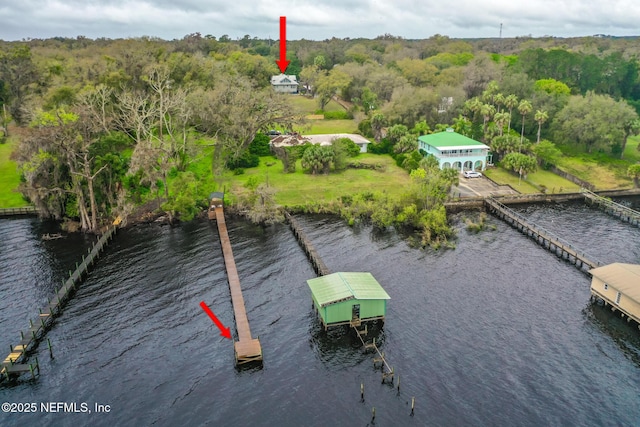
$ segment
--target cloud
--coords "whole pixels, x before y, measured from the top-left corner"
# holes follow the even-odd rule
[[[504,37],[527,35],[579,36],[600,33],[616,35],[640,35],[637,24],[640,20],[640,3],[636,0],[611,0],[607,2],[595,2],[591,0],[531,0],[527,2],[500,0],[489,1],[451,0],[446,2],[431,0],[350,0],[283,0],[278,2],[262,0],[59,0],[0,0],[0,38],[7,40],[61,36],[70,37],[81,35],[93,38],[102,37],[115,38],[147,35],[168,39],[180,38],[187,34],[197,32],[218,36],[226,34],[233,38],[249,35],[262,38],[278,38],[279,15],[288,16],[288,38],[321,40],[333,37],[370,38],[387,33],[408,38],[427,38],[434,34],[441,34],[453,37],[497,37],[502,23]]]

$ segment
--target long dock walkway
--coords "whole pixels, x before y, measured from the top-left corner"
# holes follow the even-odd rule
[[[580,250],[574,247],[568,242],[548,231],[534,224],[524,217],[493,198],[489,197],[485,199],[485,205],[489,212],[508,223],[513,227],[535,240],[539,244],[558,256],[570,262],[583,271],[584,267],[593,268],[603,265],[599,261]]]
[[[259,340],[252,337],[238,274],[227,230],[224,214],[223,206],[215,207],[215,214],[227,272],[238,337],[238,341],[234,342],[236,365],[240,365],[252,362],[261,362],[263,359],[261,347]]]
[[[608,198],[599,195],[589,190],[583,188],[581,192],[584,196],[585,200],[593,205],[597,205],[607,213],[624,221],[636,226],[640,226],[640,212],[615,202]]]
[[[36,364],[26,362],[30,353],[36,349],[48,330],[54,322],[54,318],[58,315],[91,267],[110,240],[116,232],[116,227],[112,225],[98,240],[88,252],[87,258],[83,256],[82,261],[73,272],[69,272],[69,278],[62,283],[62,287],[58,289],[45,307],[39,310],[39,315],[30,320],[29,330],[20,332],[21,339],[17,345],[11,345],[9,354],[0,365],[0,380],[9,379],[11,375],[18,375],[24,372],[30,372],[33,377],[35,371],[39,372],[39,365],[36,357]],[[51,353],[51,346],[49,341],[49,350]]]

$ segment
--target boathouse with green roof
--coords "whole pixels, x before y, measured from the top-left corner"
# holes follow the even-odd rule
[[[387,301],[391,298],[370,272],[339,272],[307,280],[307,283],[311,291],[314,306],[326,330],[330,326],[358,324],[363,321],[384,320],[386,315]]]
[[[418,138],[419,148],[424,155],[433,155],[438,161],[441,169],[452,168],[461,171],[471,170],[480,171],[485,170],[489,159],[489,146],[457,133],[450,128],[445,131],[427,135],[423,135]]]

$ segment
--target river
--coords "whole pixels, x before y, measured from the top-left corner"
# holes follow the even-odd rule
[[[456,249],[435,251],[410,247],[404,235],[391,230],[379,231],[367,226],[350,227],[332,216],[302,216],[298,218],[331,271],[370,271],[391,296],[385,325],[376,338],[401,381],[400,391],[381,383],[380,371],[373,370],[373,355],[362,352],[355,337],[338,331],[324,334],[314,314],[306,279],[316,276],[292,234],[285,224],[263,228],[230,216],[227,221],[252,331],[262,341],[264,368],[236,371],[231,341],[224,339],[198,304],[204,300],[225,325],[233,325],[233,314],[216,224],[198,220],[175,227],[144,225],[119,232],[47,335],[53,346],[53,360],[44,343],[36,352],[42,373],[34,382],[24,375],[17,383],[0,385],[0,402],[38,404],[38,414],[0,413],[0,426],[48,425],[55,426],[163,426],[186,425],[235,426],[353,426],[370,424],[372,407],[376,408],[375,426],[445,426],[640,425],[640,332],[604,308],[589,304],[590,277],[492,216],[488,220],[496,229],[473,234],[464,228],[465,213],[454,216],[457,232]],[[60,283],[92,241],[80,235],[42,242],[40,234],[57,232],[56,225],[25,218],[0,220],[0,349],[7,352],[56,284]],[[640,263],[640,230],[583,204],[567,203],[558,205],[530,205],[516,210],[605,262]],[[43,413],[39,405],[44,402],[86,403],[93,413]],[[95,413],[95,403],[108,406],[109,412]],[[360,402],[360,383],[365,387],[365,402]],[[415,416],[410,416],[411,397],[415,399]]]

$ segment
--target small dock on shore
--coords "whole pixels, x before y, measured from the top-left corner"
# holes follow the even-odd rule
[[[541,227],[534,224],[524,217],[493,198],[489,197],[485,199],[485,205],[488,211],[509,224],[514,228],[531,238],[544,247],[559,257],[568,261],[573,264],[582,271],[589,269],[595,268],[602,265],[599,261],[573,246],[568,242]]]
[[[36,357],[36,363],[27,363],[28,355],[33,352],[44,338],[47,331],[52,325],[56,316],[60,314],[61,310],[68,301],[100,254],[116,232],[116,226],[111,226],[98,240],[88,252],[87,257],[83,256],[80,264],[76,263],[76,268],[73,272],[69,271],[69,279],[62,281],[62,287],[56,289],[54,294],[45,307],[39,310],[39,314],[34,318],[29,320],[29,329],[20,332],[21,338],[18,344],[10,346],[10,352],[0,365],[0,381],[29,371],[34,378],[35,372],[39,372],[39,364]],[[50,354],[53,355],[50,342],[47,338]]]
[[[37,216],[39,212],[34,206],[26,206],[28,207],[6,208],[0,208],[0,217],[23,216]]]
[[[219,205],[214,205],[212,199],[212,205],[209,212],[213,211],[216,220],[226,268],[237,330],[238,334],[238,341],[234,341],[235,360],[237,366],[257,362],[262,363],[263,357],[261,346],[259,339],[252,337],[239,278],[227,230],[221,198]],[[214,216],[210,214],[210,219]]]

